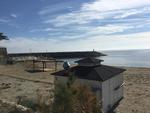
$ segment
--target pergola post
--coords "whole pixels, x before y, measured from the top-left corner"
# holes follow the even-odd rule
[[[55,71],[57,71],[57,61],[55,61]]]
[[[43,73],[44,71],[45,65],[44,61],[42,61],[43,67]]]
[[[33,59],[33,72],[35,69],[35,61]]]

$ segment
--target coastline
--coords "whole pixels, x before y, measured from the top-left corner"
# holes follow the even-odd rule
[[[3,83],[11,83],[11,84],[10,88],[4,89],[0,89],[0,98],[6,100],[13,102],[14,102],[18,101],[15,99],[19,96],[22,96],[28,98],[32,98],[34,101],[37,97],[37,90],[40,90],[46,94],[48,90],[49,91],[53,91],[54,76],[50,75],[51,71],[49,72],[30,73],[26,71],[25,70],[25,66],[21,64],[16,64],[14,65],[0,65],[0,85]],[[116,111],[120,113],[148,113],[150,110],[150,106],[149,102],[150,98],[150,68],[136,67],[123,67],[125,66],[121,67],[127,70],[123,73],[125,85],[124,86],[124,98],[121,102],[119,106],[117,107]],[[61,63],[60,66],[58,67],[61,67]]]

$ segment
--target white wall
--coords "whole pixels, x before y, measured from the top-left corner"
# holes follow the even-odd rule
[[[113,105],[119,100],[123,97],[123,87],[119,87],[121,88],[118,87],[119,86],[123,83],[123,75],[121,74],[119,75],[118,75],[114,77],[110,78],[112,79],[107,80],[102,83],[102,104],[103,110],[105,113],[111,108],[112,108]],[[115,90],[115,88],[117,88],[117,86],[118,88],[118,89]]]

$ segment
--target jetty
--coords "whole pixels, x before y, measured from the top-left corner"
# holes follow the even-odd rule
[[[100,52],[94,51],[76,51],[74,52],[41,52],[27,53],[9,53],[8,56],[11,57],[22,57],[27,56],[42,57],[48,57],[48,58],[50,57],[58,59],[69,58],[76,58],[91,57],[95,57],[106,56],[106,55]]]

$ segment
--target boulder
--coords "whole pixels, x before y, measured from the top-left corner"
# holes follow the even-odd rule
[[[32,110],[21,105],[19,105],[13,102],[9,102],[4,100],[0,100],[0,113],[33,113]]]

